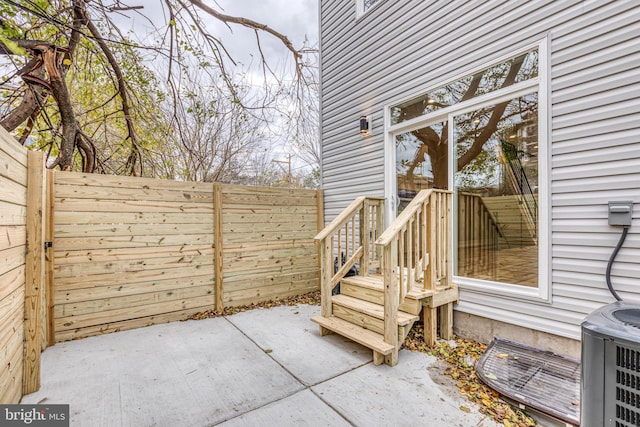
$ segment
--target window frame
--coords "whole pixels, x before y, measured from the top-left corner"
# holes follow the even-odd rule
[[[356,15],[357,19],[359,19],[364,16],[368,14],[373,10],[379,6],[384,0],[376,0],[376,2],[367,9],[365,10],[364,4],[364,0],[355,0],[356,4]]]
[[[388,224],[395,219],[395,208],[397,201],[397,185],[395,175],[395,139],[397,135],[426,126],[439,121],[447,121],[449,129],[453,129],[453,117],[458,115],[534,92],[538,93],[538,133],[540,141],[538,154],[539,196],[538,287],[534,288],[521,285],[487,281],[461,276],[454,276],[453,281],[463,290],[478,294],[503,296],[543,303],[551,303],[551,229],[550,224],[551,214],[550,187],[551,149],[549,93],[548,70],[549,59],[548,36],[544,39],[528,44],[488,62],[459,74],[452,78],[387,104],[384,109],[385,141],[385,196],[388,201],[385,208],[385,214]],[[425,115],[395,124],[391,124],[391,111],[394,106],[411,100],[419,96],[520,55],[537,47],[539,54],[538,73],[537,77],[468,100]],[[449,165],[448,188],[453,189],[454,179],[454,161],[453,132],[448,133],[448,157]],[[454,220],[452,222],[454,241],[457,234]]]

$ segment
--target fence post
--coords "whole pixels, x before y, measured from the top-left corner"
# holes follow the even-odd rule
[[[40,387],[40,357],[42,349],[42,295],[44,283],[44,221],[44,156],[42,152],[34,151],[28,151],[27,198],[27,244],[25,290],[24,356],[23,387],[22,393],[27,394],[37,391]]]
[[[316,190],[316,198],[317,220],[317,233],[323,230],[325,226],[324,219],[324,198],[323,189],[318,189],[320,190]],[[322,258],[320,246],[316,243],[316,249],[321,253],[318,253],[318,287],[321,291],[322,287]]]
[[[214,183],[214,195],[213,199],[214,207],[214,261],[215,283],[215,310],[221,312],[224,308],[224,302],[223,298],[224,294],[223,279],[223,241],[222,200],[222,184],[218,183]]]
[[[45,236],[46,240],[50,245],[45,252],[45,276],[46,280],[45,301],[46,332],[45,334],[46,346],[53,346],[55,343],[55,326],[54,305],[55,301],[54,294],[54,263],[55,247],[53,246],[54,240],[54,201],[55,171],[51,170],[46,170],[46,202],[45,225]]]

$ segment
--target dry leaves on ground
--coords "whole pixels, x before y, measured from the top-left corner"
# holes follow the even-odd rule
[[[313,291],[313,292],[302,295],[293,296],[245,305],[233,307],[225,307],[221,312],[213,310],[209,310],[197,313],[189,317],[189,319],[198,320],[231,315],[242,312],[262,308],[270,308],[280,306],[295,306],[299,304],[320,305],[320,291]]]
[[[536,422],[522,411],[501,400],[498,393],[487,386],[476,376],[475,365],[480,357],[486,351],[486,345],[474,341],[457,338],[451,341],[439,341],[435,347],[429,347],[425,344],[422,325],[417,323],[411,330],[404,343],[404,349],[428,353],[446,361],[449,366],[444,373],[455,380],[460,393],[465,396],[471,401],[480,405],[480,412],[489,416],[497,422],[501,422],[507,427],[528,427],[535,426]]]

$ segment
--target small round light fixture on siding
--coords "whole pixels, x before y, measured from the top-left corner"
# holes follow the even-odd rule
[[[370,134],[370,116],[362,115],[360,118],[359,122],[360,126],[360,134],[363,136],[369,136]]]

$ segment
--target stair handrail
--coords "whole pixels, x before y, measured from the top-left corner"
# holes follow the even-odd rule
[[[330,317],[333,312],[331,298],[333,289],[359,261],[359,275],[367,275],[371,268],[379,268],[380,264],[373,242],[381,232],[384,225],[383,214],[384,197],[359,196],[353,201],[319,233],[314,238],[319,250],[320,259],[321,308],[323,317]],[[334,271],[334,260],[337,256],[339,260],[337,271]]]
[[[492,281],[497,262],[497,251],[499,247],[499,238],[503,238],[507,246],[509,245],[496,217],[486,204],[483,197],[478,194],[466,192],[458,192],[457,200],[458,212],[458,255],[457,255],[459,275],[473,275],[476,267],[488,273]],[[474,240],[474,245],[468,246],[468,240]],[[477,203],[478,211],[474,209],[473,202]],[[475,226],[467,227],[470,222]],[[469,266],[468,260],[473,260]],[[479,237],[479,242],[474,239]],[[465,213],[461,212],[464,207]]]
[[[534,241],[537,241],[537,202],[525,171],[519,156],[519,152],[514,144],[501,139],[501,150],[509,167],[507,175],[511,180],[515,190],[520,192],[519,196],[522,201],[524,207],[523,214],[530,232]]]
[[[382,268],[385,286],[384,297],[384,341],[397,347],[398,338],[397,321],[399,304],[403,301],[406,294],[412,290],[414,284],[419,278],[417,273],[422,273],[423,290],[435,291],[437,285],[444,286],[452,284],[452,219],[451,215],[452,203],[452,192],[444,190],[428,189],[419,192],[410,203],[375,242],[382,254]]]

